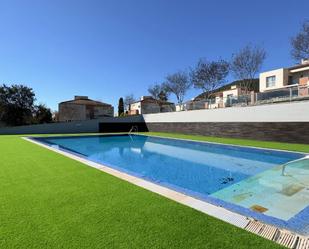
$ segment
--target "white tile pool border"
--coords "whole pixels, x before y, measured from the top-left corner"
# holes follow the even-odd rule
[[[56,148],[34,140],[30,137],[22,137],[22,139],[60,154],[102,171],[140,187],[150,191],[187,206],[202,212],[206,214],[248,231],[254,233],[267,239],[275,241],[280,244],[292,248],[306,249],[309,248],[309,238],[307,237],[301,236],[289,231],[281,229],[253,220],[253,219],[228,210],[224,208],[205,202],[184,194],[159,185],[134,176],[128,174],[98,163],[86,159],[65,151]]]

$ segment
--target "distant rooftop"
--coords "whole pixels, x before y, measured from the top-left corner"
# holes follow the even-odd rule
[[[111,105],[100,101],[96,101],[88,98],[88,96],[80,96],[76,95],[73,100],[64,101],[59,104],[62,104],[67,103],[83,105],[92,105],[99,106],[97,105],[104,106],[111,106]]]
[[[300,64],[287,68],[290,70],[298,69],[300,68],[309,67],[309,59],[302,59]]]
[[[166,104],[166,105],[170,104],[174,104],[174,103],[167,101],[163,101],[154,99],[152,96],[141,96],[140,100],[137,100],[130,104],[139,103],[137,102],[148,103],[156,103],[160,102],[162,104]]]
[[[238,87],[242,85],[243,81],[241,80],[237,80],[224,85],[216,89],[211,93],[215,96],[216,96],[216,94],[224,91],[227,90],[231,89],[232,86],[234,86]],[[253,81],[251,85],[250,85],[248,90],[251,91],[256,91],[256,93],[259,89],[259,79],[253,79]],[[194,98],[195,101],[197,101],[205,99],[205,97],[206,93],[203,93]]]

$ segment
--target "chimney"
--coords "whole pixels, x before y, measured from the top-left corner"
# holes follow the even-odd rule
[[[141,101],[145,100],[146,99],[152,99],[152,97],[150,96],[141,96]]]
[[[88,98],[88,96],[74,96],[74,99],[77,100],[87,100]]]
[[[309,64],[309,59],[302,59],[301,62],[302,65],[306,65]]]

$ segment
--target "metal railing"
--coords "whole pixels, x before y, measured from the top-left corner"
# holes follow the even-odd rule
[[[257,93],[256,94],[256,103],[259,104],[271,103],[278,102],[282,102],[291,101],[295,99],[305,97],[300,95],[300,87],[296,86],[293,87],[289,87],[275,90],[265,92]]]
[[[196,101],[189,101],[185,103],[181,106],[176,106],[176,111],[185,111],[207,109],[211,109],[232,107],[236,107],[258,105],[269,104],[274,103],[287,102],[299,100],[309,100],[309,85],[305,86],[288,86],[284,88],[267,91],[266,92],[245,94],[239,96],[217,97],[212,99],[208,99]]]

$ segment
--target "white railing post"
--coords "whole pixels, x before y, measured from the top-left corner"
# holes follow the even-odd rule
[[[290,101],[292,101],[292,88],[289,88],[290,92]]]

